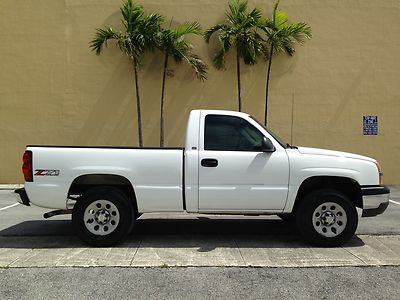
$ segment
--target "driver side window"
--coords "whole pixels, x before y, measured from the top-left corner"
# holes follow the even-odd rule
[[[247,121],[239,117],[222,115],[207,115],[205,119],[205,125],[204,146],[205,150],[234,151],[261,151],[263,135],[262,133]]]

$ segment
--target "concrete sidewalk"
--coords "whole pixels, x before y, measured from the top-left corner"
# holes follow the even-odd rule
[[[302,243],[299,237],[248,236],[239,239],[220,236],[166,236],[155,236],[133,237],[119,247],[107,248],[89,248],[84,246],[74,237],[0,237],[0,268],[43,267],[86,267],[113,266],[128,267],[207,266],[268,267],[306,267],[337,266],[400,266],[400,235],[375,236],[367,235],[360,235],[353,238],[346,246],[337,248],[320,248],[310,247]]]

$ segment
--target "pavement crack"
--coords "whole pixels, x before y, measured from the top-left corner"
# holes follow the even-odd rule
[[[135,252],[130,262],[130,266],[132,266],[133,262],[138,251],[141,245],[143,239],[141,238],[139,242],[137,247],[136,248]]]
[[[362,258],[355,254],[345,248],[342,247],[342,249],[354,257],[360,261],[365,265],[368,265],[368,263],[362,259]]]
[[[233,239],[234,242],[238,250],[244,265],[246,265],[246,262],[243,256],[239,246],[236,240],[237,239]]]
[[[24,253],[20,256],[11,261],[7,266],[8,267],[12,267],[14,263],[15,263],[22,259],[28,255],[30,255],[34,250],[34,248],[29,249],[27,252]]]

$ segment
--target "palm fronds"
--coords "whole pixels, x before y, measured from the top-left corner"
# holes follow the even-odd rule
[[[193,68],[199,80],[206,80],[207,66],[203,60],[199,56],[192,53],[193,46],[187,41],[186,36],[190,34],[199,35],[201,34],[201,27],[199,23],[195,22],[185,23],[181,25],[174,29],[169,28],[161,30],[160,37],[160,43],[159,47],[162,52],[169,56],[173,57],[176,62],[180,62],[184,60]]]
[[[216,68],[220,69],[224,67],[224,56],[229,51],[232,46],[235,47],[240,58],[243,58],[245,64],[255,64],[259,56],[262,55],[263,45],[264,41],[261,35],[256,32],[261,23],[262,19],[262,12],[257,8],[255,8],[248,13],[247,1],[239,0],[232,0],[229,4],[229,10],[226,14],[227,18],[227,22],[214,25],[205,31],[204,36],[205,41],[209,43],[211,36],[215,33],[217,33],[221,48],[215,55],[214,60],[214,64]]]
[[[90,46],[91,50],[96,52],[97,55],[100,55],[102,50],[103,46],[107,46],[107,42],[111,39],[114,39],[118,41],[120,37],[120,34],[116,32],[111,28],[107,28],[101,29],[103,28],[100,28],[96,29],[95,35],[91,42],[90,41]]]
[[[276,54],[280,52],[284,52],[290,55],[294,55],[294,45],[296,42],[300,43],[304,43],[307,39],[311,39],[312,36],[311,27],[304,23],[303,22],[290,24],[289,23],[287,15],[284,11],[278,9],[279,0],[275,5],[273,11],[272,20],[267,20],[261,27],[265,33],[267,38],[267,42],[273,50],[273,54]]]
[[[241,109],[241,95],[240,72],[240,59],[243,59],[244,63],[248,65],[254,65],[260,56],[265,56],[266,48],[265,41],[257,30],[266,26],[266,21],[262,18],[262,13],[257,7],[248,12],[247,1],[239,0],[231,0],[229,3],[229,9],[225,14],[227,19],[222,23],[217,24],[206,30],[203,36],[205,41],[209,43],[212,36],[217,33],[220,48],[215,54],[213,61],[214,66],[218,69],[224,69],[225,65],[225,57],[232,47],[236,50],[237,81],[238,89],[238,102],[239,112]]]
[[[143,6],[135,3],[131,0],[125,0],[120,10],[122,17],[121,21],[125,30],[122,32],[117,32],[110,28],[101,29],[101,28],[96,29],[95,35],[94,39],[90,42],[90,48],[98,54],[100,54],[103,46],[107,46],[107,42],[112,39],[113,39],[122,52],[126,54],[130,59],[138,61],[142,53],[146,51],[155,49],[158,43],[158,34],[161,29],[161,25],[165,18],[157,13],[145,14]]]

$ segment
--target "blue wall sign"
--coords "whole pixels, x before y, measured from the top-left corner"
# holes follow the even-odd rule
[[[363,135],[378,135],[378,116],[363,116]]]

